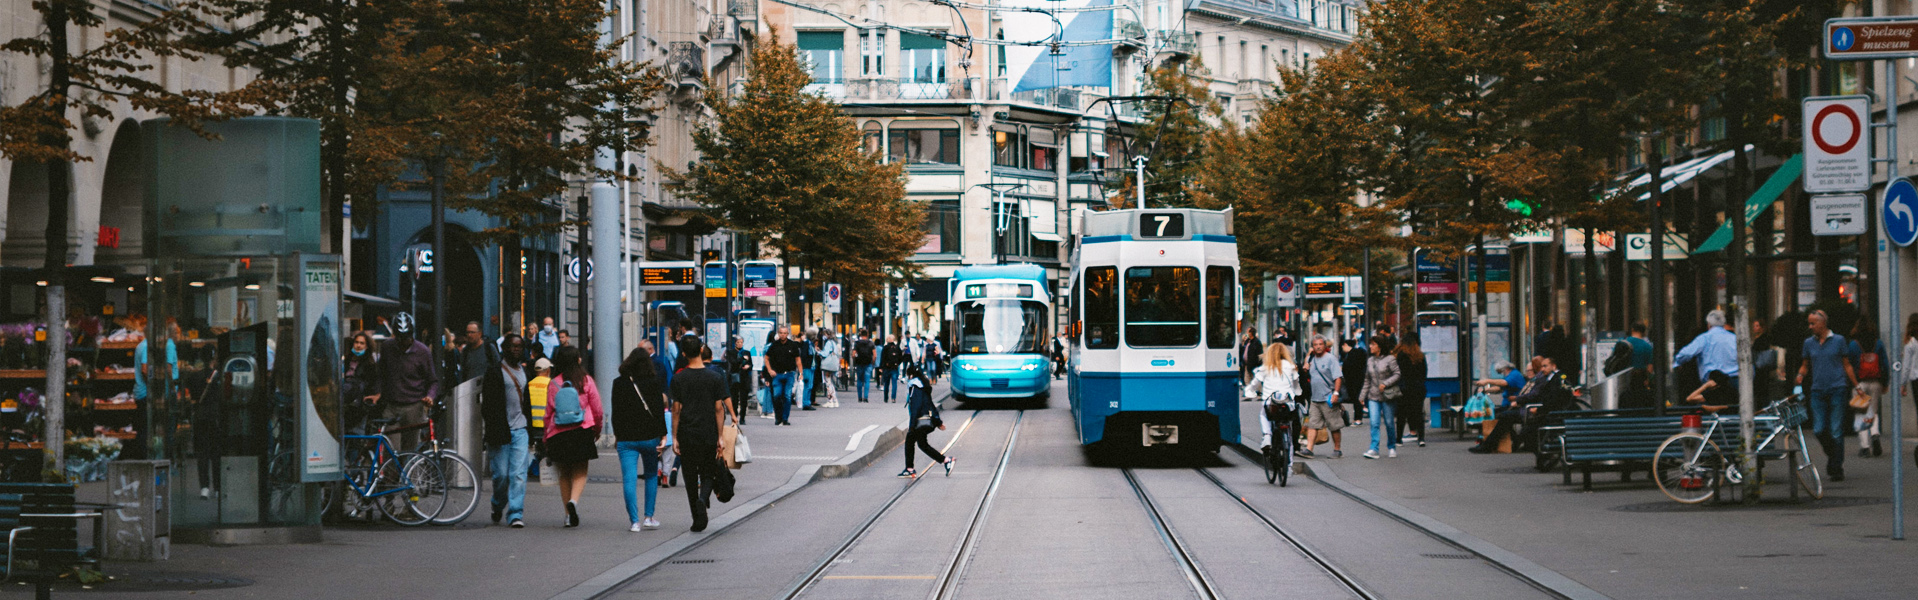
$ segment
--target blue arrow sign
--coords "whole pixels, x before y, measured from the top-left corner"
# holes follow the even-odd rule
[[[1889,184],[1883,194],[1882,203],[1881,223],[1888,239],[1899,246],[1910,246],[1918,237],[1918,189],[1910,180],[1901,177]]]

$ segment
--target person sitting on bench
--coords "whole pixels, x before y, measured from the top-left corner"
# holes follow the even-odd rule
[[[1565,387],[1563,374],[1559,371],[1555,360],[1547,355],[1533,358],[1537,373],[1522,393],[1514,398],[1514,405],[1499,414],[1492,430],[1479,444],[1468,449],[1472,453],[1496,453],[1501,440],[1512,435],[1513,429],[1522,423],[1526,424],[1527,432],[1534,431],[1537,420],[1554,411],[1561,410],[1572,405],[1571,392]],[[1543,405],[1535,411],[1528,411],[1527,405],[1538,404]],[[1516,451],[1519,439],[1513,438]]]
[[[1697,406],[1708,412],[1715,413],[1738,404],[1738,392],[1730,377],[1721,371],[1715,370],[1709,372],[1705,382],[1685,398],[1686,403]]]

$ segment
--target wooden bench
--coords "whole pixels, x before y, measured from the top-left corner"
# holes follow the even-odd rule
[[[98,566],[100,542],[103,531],[103,512],[78,509],[75,499],[75,486],[70,484],[21,483],[0,483],[0,532],[6,532],[5,544],[4,581],[28,581],[36,586],[36,599],[50,598],[52,583],[77,565]],[[78,524],[84,519],[93,520],[93,547],[81,546]]]
[[[1559,435],[1562,458],[1564,483],[1569,486],[1574,469],[1583,472],[1583,489],[1592,490],[1591,474],[1596,471],[1613,471],[1621,473],[1621,480],[1629,482],[1633,472],[1644,471],[1649,473],[1651,464],[1659,447],[1670,437],[1682,431],[1681,416],[1672,415],[1660,417],[1601,417],[1567,418],[1563,420],[1563,432]]]

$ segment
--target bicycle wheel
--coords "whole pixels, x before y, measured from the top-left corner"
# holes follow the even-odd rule
[[[1661,492],[1677,502],[1695,504],[1710,500],[1715,494],[1724,466],[1724,456],[1716,444],[1699,434],[1683,433],[1668,438],[1658,449],[1652,465],[1652,474]]]
[[[440,496],[429,494],[427,486],[434,485],[440,478],[438,462],[421,460],[419,455],[407,454],[385,461],[381,466],[380,475],[382,491],[387,493],[378,497],[378,505],[388,518],[400,525],[409,527],[427,524],[436,516],[441,506],[438,502]]]
[[[1265,476],[1269,484],[1275,482],[1278,476],[1278,446],[1282,445],[1282,438],[1284,431],[1274,431],[1273,445],[1268,445],[1263,448],[1263,458],[1262,465]]]
[[[1797,450],[1792,461],[1793,477],[1803,490],[1815,500],[1823,498],[1823,481],[1818,468],[1814,465],[1801,430],[1794,429],[1791,438]]]
[[[344,480],[334,484],[339,517],[367,521],[374,519],[378,510],[361,492],[374,493],[377,480],[374,471],[375,460],[372,451],[362,451],[351,454],[344,466]]]
[[[461,522],[473,513],[478,503],[480,492],[480,481],[474,468],[460,455],[449,450],[442,451],[422,457],[439,462],[443,485],[436,488],[441,495],[443,507],[431,523],[437,525],[452,525]]]
[[[1296,441],[1289,431],[1284,440],[1274,447],[1274,453],[1276,457],[1273,468],[1276,472],[1277,484],[1281,487],[1286,487],[1294,458],[1294,445]]]

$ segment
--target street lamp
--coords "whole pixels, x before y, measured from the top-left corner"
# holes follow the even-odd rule
[[[995,198],[991,209],[994,213],[995,239],[995,254],[996,264],[1003,264],[1005,251],[1005,233],[1009,227],[1011,217],[1010,211],[1002,208],[1005,193],[1020,188],[1027,187],[1027,184],[1003,182],[975,184],[967,189],[982,187],[994,192]]]

